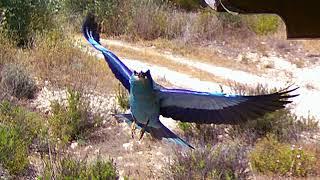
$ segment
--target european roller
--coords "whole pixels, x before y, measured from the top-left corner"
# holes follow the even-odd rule
[[[285,107],[286,104],[290,103],[289,99],[298,95],[289,95],[289,93],[297,89],[288,90],[288,89],[269,94],[252,96],[231,95],[223,94],[215,94],[208,92],[202,92],[183,89],[174,89],[166,88],[156,83],[152,78],[150,71],[142,72],[137,72],[130,69],[112,52],[100,44],[97,25],[94,21],[94,17],[88,16],[83,25],[83,34],[87,41],[96,49],[102,53],[108,65],[115,76],[119,80],[129,93],[130,114],[119,114],[115,116],[128,122],[131,126],[133,135],[136,127],[140,128],[140,140],[145,132],[147,132],[157,139],[167,139],[186,147],[193,147],[179,137],[162,124],[159,119],[160,115],[180,121],[201,124],[238,124],[245,121],[254,119],[264,115],[265,113],[272,112]]]

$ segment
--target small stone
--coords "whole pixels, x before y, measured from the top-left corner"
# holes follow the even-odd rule
[[[73,142],[71,145],[71,148],[74,149],[78,146],[78,143],[77,142]]]
[[[133,149],[133,144],[131,143],[127,143],[123,144],[124,149],[128,151],[132,151]]]

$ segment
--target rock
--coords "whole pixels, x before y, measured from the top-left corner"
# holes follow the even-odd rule
[[[71,142],[71,148],[74,149],[78,146],[78,143],[77,142],[73,142],[72,144]]]
[[[133,144],[130,142],[128,143],[123,144],[124,149],[128,151],[132,151],[133,149]]]

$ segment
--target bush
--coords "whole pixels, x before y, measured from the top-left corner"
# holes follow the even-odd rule
[[[250,17],[249,20],[249,26],[252,30],[254,32],[258,35],[266,35],[277,32],[278,28],[280,25],[280,20],[278,16],[272,15],[255,15],[257,16]]]
[[[23,135],[22,133],[18,128],[14,127],[8,127],[1,125],[0,126],[0,164],[2,164],[4,168],[8,170],[10,174],[18,174],[22,172],[29,165],[28,154],[28,149],[29,143],[24,141]]]
[[[16,41],[19,46],[25,46],[29,44],[33,37],[33,33],[38,31],[42,32],[49,29],[53,27],[53,15],[56,9],[55,5],[55,1],[47,0],[40,0],[42,1],[34,0],[28,0],[24,1],[4,1],[1,5],[3,16],[0,26],[3,32],[5,32],[12,40]]]
[[[63,155],[61,158],[56,160],[53,164],[49,161],[45,159],[45,166],[44,171],[41,178],[46,179],[54,178],[55,179],[110,179],[110,180],[118,178],[118,174],[115,165],[112,160],[106,161],[101,160],[101,157],[97,157],[95,161],[91,163],[87,163],[86,159],[81,160],[77,160],[69,155]]]
[[[43,121],[36,113],[29,112],[22,108],[11,104],[8,102],[2,102],[0,105],[0,162],[11,174],[15,175],[21,173],[29,164],[28,156],[31,143],[38,139],[40,140],[43,139],[45,133],[45,129],[43,125]]]
[[[49,119],[49,124],[51,135],[54,141],[60,143],[61,140],[62,145],[66,144],[72,140],[78,140],[84,138],[90,129],[95,126],[96,121],[96,117],[90,114],[90,110],[87,102],[82,98],[80,93],[69,89],[68,91],[67,106],[65,107],[57,102],[53,102],[51,106],[52,110],[52,115]]]
[[[293,146],[291,147],[287,144],[279,143],[274,136],[269,135],[257,143],[256,146],[250,155],[250,161],[254,169],[265,174],[270,174],[270,173],[278,175],[285,175],[300,176],[304,177],[309,175],[315,171],[314,169],[316,160],[314,154],[304,150],[301,147],[297,149]]]
[[[169,164],[165,172],[165,176],[175,179],[241,179],[245,179],[249,177],[250,173],[248,169],[248,162],[246,158],[247,154],[247,149],[239,142],[226,142],[218,144],[213,147],[198,148],[192,151],[186,152],[176,152],[173,162]]]
[[[11,95],[16,97],[20,99],[22,98],[26,98],[28,99],[33,98],[36,91],[36,87],[35,82],[32,78],[22,66],[18,65],[10,64],[6,64],[3,68],[1,72],[1,85],[4,90]]]

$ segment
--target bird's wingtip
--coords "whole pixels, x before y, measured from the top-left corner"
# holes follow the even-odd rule
[[[88,34],[86,33],[92,33],[92,36],[93,38],[96,42],[100,43],[100,39],[98,23],[96,22],[96,18],[92,13],[88,13],[84,20],[84,22],[82,26],[82,33],[86,36],[84,37],[88,37]]]

